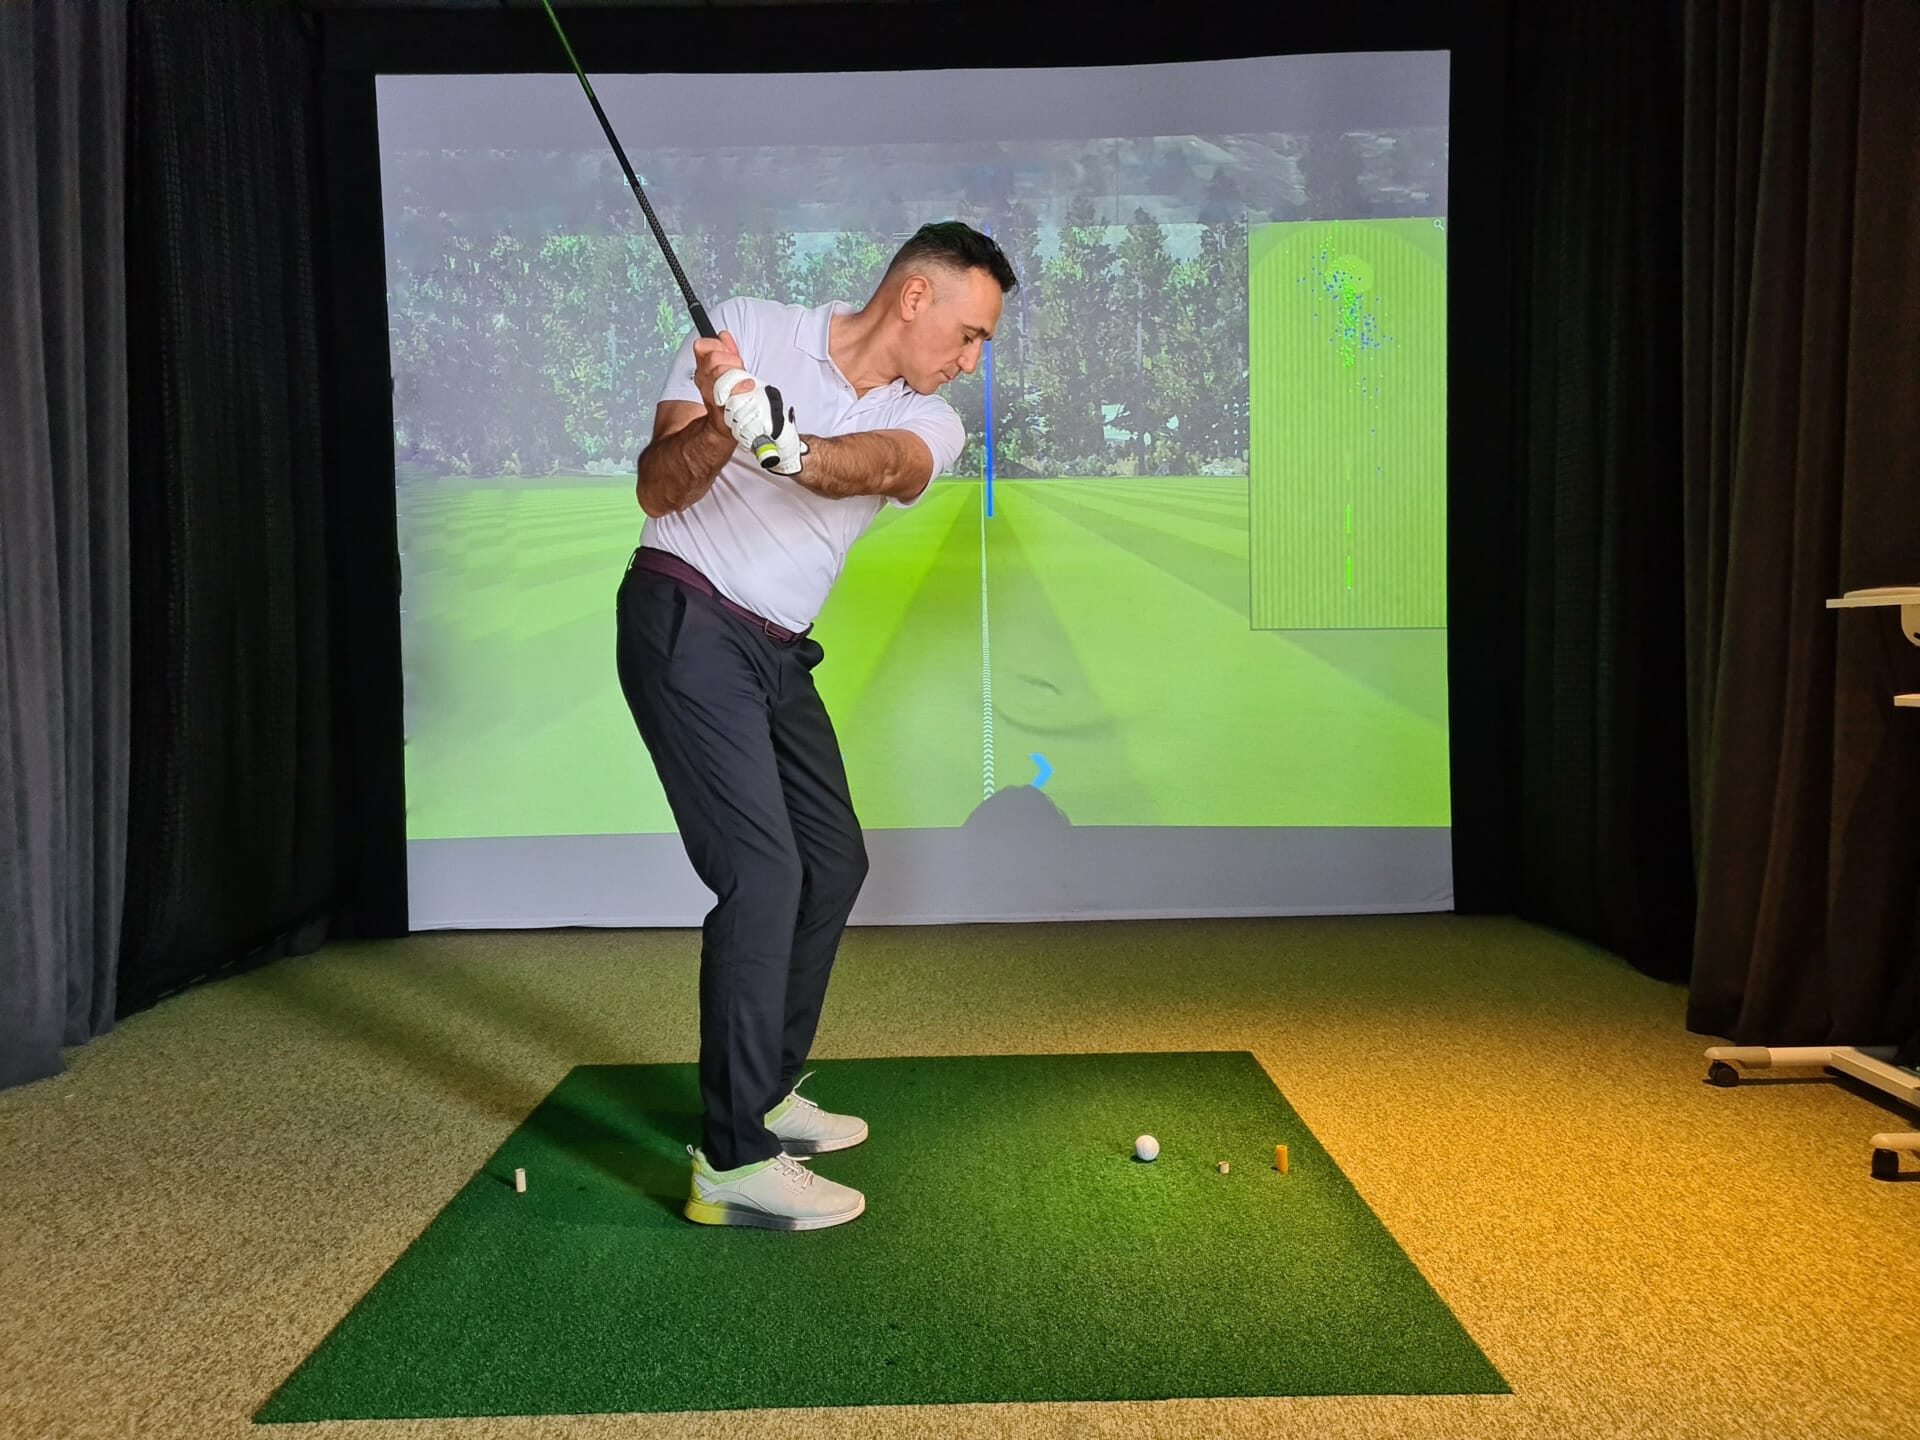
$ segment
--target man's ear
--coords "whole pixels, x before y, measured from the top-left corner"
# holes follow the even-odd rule
[[[900,296],[900,312],[903,319],[911,320],[928,308],[932,301],[932,289],[930,281],[923,275],[915,274],[908,277],[902,285]]]

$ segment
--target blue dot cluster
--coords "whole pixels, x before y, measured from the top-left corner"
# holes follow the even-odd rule
[[[1329,344],[1338,347],[1344,361],[1350,365],[1359,352],[1383,347],[1390,338],[1379,334],[1377,318],[1361,300],[1357,305],[1358,314],[1344,313],[1342,273],[1329,267],[1331,258],[1329,252],[1323,250],[1317,257],[1313,275],[1297,277],[1296,284],[1306,284],[1311,280],[1331,301],[1335,309],[1336,328],[1327,338]],[[1320,312],[1314,312],[1314,320],[1322,320]]]

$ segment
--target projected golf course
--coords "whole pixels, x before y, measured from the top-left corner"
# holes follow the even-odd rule
[[[815,677],[840,733],[855,801],[869,829],[961,826],[996,791],[1034,784],[1076,826],[1444,826],[1449,823],[1444,585],[1444,232],[1428,219],[1259,225],[1249,232],[1249,475],[998,479],[964,478],[943,478],[915,509],[886,509],[857,547],[815,631],[827,654]],[[409,836],[418,838],[664,833],[672,820],[614,680],[614,593],[642,522],[627,478],[443,477],[403,483],[400,507],[406,578]]]

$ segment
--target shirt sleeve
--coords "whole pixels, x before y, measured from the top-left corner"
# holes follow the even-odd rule
[[[933,481],[944,474],[950,473],[965,447],[966,435],[963,422],[948,403],[935,396],[914,406],[891,427],[910,432],[921,438],[933,454],[933,465],[928,484],[911,501],[890,497],[891,503],[902,508],[910,508],[931,491]]]

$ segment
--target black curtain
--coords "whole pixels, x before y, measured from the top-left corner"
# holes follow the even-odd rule
[[[1512,11],[1515,477],[1510,508],[1457,566],[1506,548],[1507,621],[1483,626],[1497,680],[1478,710],[1513,738],[1503,819],[1512,834],[1512,908],[1620,952],[1650,974],[1690,982],[1689,1027],[1746,1043],[1911,1044],[1920,1019],[1920,717],[1892,707],[1893,693],[1920,691],[1920,652],[1902,640],[1892,612],[1829,612],[1823,602],[1849,588],[1920,582],[1920,87],[1920,10],[1905,0],[1818,5],[1712,0],[1630,7],[1581,2]]]
[[[1694,921],[1682,636],[1679,288],[1679,128],[1681,29],[1677,0],[1625,8],[1599,0],[1515,7],[1509,135],[1513,221],[1513,497],[1501,527],[1470,542],[1505,576],[1507,604],[1460,644],[1498,654],[1496,693],[1480,705],[1510,738],[1511,907],[1522,916],[1583,936],[1663,979],[1687,976]],[[1455,550],[1454,565],[1479,563]]]
[[[1700,903],[1689,1025],[1748,1044],[1898,1044],[1920,1027],[1920,713],[1892,708],[1893,693],[1920,691],[1920,651],[1899,637],[1895,610],[1829,612],[1823,602],[1847,589],[1920,583],[1920,7],[1908,0],[1776,4],[1763,0],[1694,0],[1686,24],[1684,153],[1685,605],[1693,821],[1699,853]]]
[[[84,1043],[112,1026],[125,847],[129,660],[127,420],[122,221],[127,23],[119,7],[38,3],[0,6],[0,817],[0,1088],[57,1073],[62,1046]]]
[[[129,868],[119,990],[122,1014],[203,978],[320,944],[335,903],[335,844],[320,334],[322,264],[316,250],[315,103],[318,63],[307,22],[292,5],[149,0],[131,5],[131,153],[127,248],[130,303],[134,613]]]

